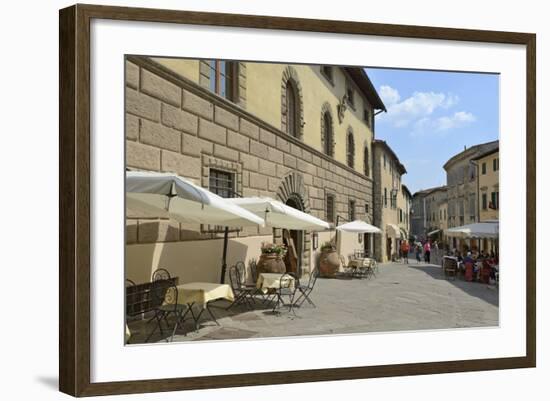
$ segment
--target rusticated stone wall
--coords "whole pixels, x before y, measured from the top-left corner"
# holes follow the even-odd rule
[[[285,196],[298,195],[310,214],[326,219],[325,200],[327,192],[336,196],[336,212],[347,219],[349,199],[356,200],[356,218],[364,218],[364,204],[372,204],[372,181],[365,176],[257,118],[238,106],[209,92],[198,84],[181,77],[147,58],[130,58],[126,63],[126,153],[127,167],[133,169],[168,172],[173,172],[191,179],[205,187],[209,186],[209,172],[212,167],[234,173],[237,191],[244,196],[267,196],[286,201]],[[213,227],[187,226],[170,220],[128,219],[127,224],[127,244],[179,241],[218,238],[223,234],[215,232]],[[245,228],[233,231],[230,236],[270,235],[274,232],[268,228]],[[309,252],[309,235],[305,233],[305,249]],[[289,194],[289,188],[299,188],[298,194]],[[289,177],[300,183],[289,185]],[[280,234],[275,232],[275,241]]]

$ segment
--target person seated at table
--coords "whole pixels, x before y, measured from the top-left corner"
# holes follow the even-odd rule
[[[470,263],[474,264],[475,263],[475,259],[472,256],[471,252],[467,252],[466,257],[463,258],[463,263]]]

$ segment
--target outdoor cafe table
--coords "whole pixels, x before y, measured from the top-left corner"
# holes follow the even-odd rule
[[[227,284],[222,284],[203,282],[190,282],[192,283],[181,284],[177,286],[178,294],[178,303],[185,303],[189,308],[194,320],[197,331],[198,329],[198,323],[202,313],[206,310],[210,315],[216,324],[219,325],[214,315],[209,307],[209,302],[221,299],[225,299],[229,301],[234,301],[234,295],[231,287]],[[192,309],[195,304],[201,306],[201,310],[197,316],[195,316]]]
[[[281,273],[260,273],[257,280],[256,287],[262,291],[262,292],[266,293],[272,290],[280,288],[281,277],[284,275]],[[291,280],[290,287],[293,288],[295,280],[292,276],[287,276],[288,280]]]
[[[353,272],[353,274],[357,273],[358,269],[363,268],[372,269],[372,261],[374,261],[370,258],[353,258],[349,260],[348,264],[348,268],[350,268]]]

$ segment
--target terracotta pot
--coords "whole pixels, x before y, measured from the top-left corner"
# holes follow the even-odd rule
[[[338,271],[340,265],[340,261],[338,253],[334,250],[330,250],[326,251],[322,251],[320,257],[320,263],[319,272],[321,277],[334,277]]]
[[[281,274],[286,272],[286,266],[283,260],[279,255],[275,253],[269,254],[261,254],[261,255],[257,264],[257,269],[258,273],[281,273]]]

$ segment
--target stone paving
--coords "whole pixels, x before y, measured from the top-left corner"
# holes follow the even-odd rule
[[[211,308],[221,326],[218,326],[204,314],[198,332],[190,319],[183,328],[176,333],[173,341],[210,340],[308,335],[372,332],[406,330],[446,329],[453,328],[497,326],[499,321],[499,301],[498,286],[446,279],[439,266],[418,263],[411,259],[409,265],[398,263],[380,264],[378,273],[372,279],[318,279],[311,297],[317,306],[313,307],[305,303],[296,310],[296,316],[284,310],[279,314],[272,314],[267,306],[258,302],[254,311],[239,305],[226,312],[227,301],[215,302]],[[133,335],[129,343],[141,343],[153,327],[152,323],[148,325],[145,320],[136,320],[128,323]],[[149,342],[164,341],[169,337],[165,330],[165,336],[155,334]]]

